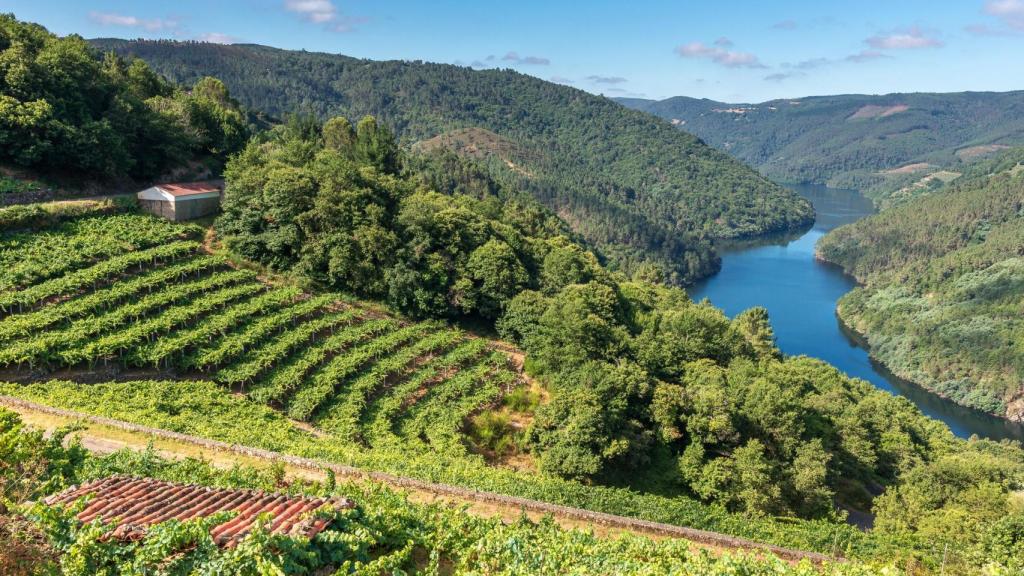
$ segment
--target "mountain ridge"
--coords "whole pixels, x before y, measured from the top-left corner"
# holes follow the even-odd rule
[[[504,173],[558,213],[567,213],[590,244],[606,255],[616,268],[632,274],[655,266],[655,274],[672,284],[684,284],[716,271],[719,263],[711,243],[716,239],[755,236],[807,226],[813,219],[813,209],[796,194],[773,183],[723,153],[645,113],[629,111],[608,99],[510,70],[486,70],[417,61],[374,61],[323,53],[284,50],[258,45],[224,45],[190,42],[97,39],[90,42],[102,50],[142,58],[163,75],[179,83],[209,75],[220,77],[243,105],[279,117],[297,109],[322,118],[339,115],[355,118],[371,114],[393,129],[406,146],[455,130],[475,127],[489,130],[523,147],[544,152],[522,167],[535,177]]]
[[[707,143],[759,169],[764,175],[779,181],[810,182],[861,190],[882,205],[901,202],[929,189],[924,177],[944,171],[959,172],[978,157],[1005,147],[1024,143],[1024,91],[1005,92],[895,93],[880,95],[850,94],[779,99],[756,103],[730,103],[680,96],[662,100],[616,99],[622,105],[661,116],[680,128],[694,133]],[[895,171],[913,164],[923,165],[920,170],[908,172]]]

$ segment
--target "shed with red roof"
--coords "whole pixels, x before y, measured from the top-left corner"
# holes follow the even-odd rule
[[[208,181],[204,182],[159,184],[138,193],[137,198],[142,209],[153,214],[175,221],[191,220],[216,213],[219,209],[223,185],[219,182]]]

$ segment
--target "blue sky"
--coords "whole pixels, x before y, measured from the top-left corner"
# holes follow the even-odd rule
[[[46,0],[2,0],[0,11],[12,11],[20,19],[38,22],[61,35],[196,39],[224,42],[252,42],[285,48],[315,50],[376,59],[414,59],[484,67],[505,67],[610,96],[641,96],[655,98],[683,95],[739,102],[822,94],[1024,89],[1024,0],[914,0],[858,1],[796,0],[712,2],[686,0],[560,2],[556,0],[521,0],[513,3],[443,0],[184,0],[169,2]]]

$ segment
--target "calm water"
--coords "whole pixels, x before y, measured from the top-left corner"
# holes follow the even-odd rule
[[[840,324],[835,314],[835,305],[838,299],[855,285],[852,279],[833,266],[814,260],[814,244],[829,230],[873,213],[872,203],[855,191],[831,189],[822,186],[803,185],[792,187],[813,203],[817,213],[817,220],[812,229],[801,236],[779,239],[773,242],[722,250],[722,271],[688,290],[694,301],[706,298],[732,316],[748,308],[759,305],[768,308],[780,349],[788,355],[807,355],[825,360],[852,376],[864,379],[885,390],[908,397],[925,413],[946,423],[956,435],[965,437],[975,434],[986,437],[1024,439],[1024,426],[1010,423],[986,414],[962,407],[897,378],[869,358],[866,350]]]

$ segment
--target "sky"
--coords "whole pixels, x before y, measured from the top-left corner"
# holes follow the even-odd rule
[[[660,99],[680,95],[734,102],[751,102],[825,94],[913,92],[996,91],[1024,89],[1024,0],[847,0],[701,1],[519,0],[515,2],[436,0],[179,0],[171,2],[52,0],[0,0],[0,12],[13,12],[19,19],[38,22],[59,35],[76,33],[88,38],[99,37],[192,39],[228,43],[243,42],[377,59],[425,60],[470,66],[508,68],[599,94]]]

